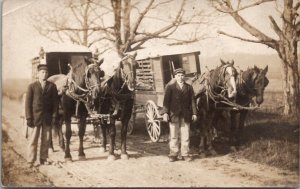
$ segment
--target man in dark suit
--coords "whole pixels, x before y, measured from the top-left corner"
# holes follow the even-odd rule
[[[196,113],[196,106],[195,102],[194,93],[192,86],[184,82],[185,71],[181,68],[175,70],[175,81],[169,83],[166,87],[164,98],[163,107],[163,117],[164,121],[170,121],[169,128],[170,126],[170,140],[169,145],[170,149],[169,158],[170,162],[176,161],[180,151],[184,160],[189,161],[193,160],[189,153],[189,145],[190,141],[189,139],[190,125],[191,121],[196,121],[197,118]],[[179,149],[179,142],[181,142],[181,149]],[[178,139],[181,138],[181,141]]]
[[[38,141],[41,136],[40,153],[40,164],[49,164],[48,157],[48,150],[50,142],[50,138],[51,126],[55,121],[57,117],[58,96],[58,92],[55,84],[51,82],[47,81],[48,75],[48,69],[45,64],[41,64],[37,66],[38,72],[38,81],[33,82],[28,86],[25,105],[25,111],[26,115],[27,125],[31,128],[29,133],[28,158],[28,163],[29,167],[33,166],[37,158],[37,153]]]

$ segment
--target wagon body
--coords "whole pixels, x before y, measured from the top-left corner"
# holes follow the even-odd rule
[[[159,111],[162,109],[165,89],[165,87],[170,80],[174,77],[173,71],[178,68],[183,68],[186,72],[187,78],[191,78],[201,73],[200,67],[200,63],[199,59],[200,51],[194,51],[185,49],[180,51],[166,52],[157,54],[143,55],[138,56],[137,59],[139,66],[136,71],[136,81],[135,102],[134,109],[133,118],[129,126],[130,132],[134,126],[134,121],[137,113],[145,113],[146,128],[150,137],[153,142],[157,142],[161,134],[161,125],[162,117]]]
[[[59,45],[54,45],[47,47],[41,47],[39,54],[36,56],[31,60],[32,66],[32,80],[37,80],[37,66],[40,64],[45,64],[49,67],[48,68],[49,77],[53,75],[60,74],[67,74],[69,70],[68,64],[69,64],[73,67],[80,63],[84,62],[84,57],[92,57],[92,53],[87,47],[83,46],[76,45],[70,44],[61,44]]]
[[[200,51],[191,52],[179,54],[163,55],[156,57],[139,60],[137,60],[139,67],[136,71],[136,80],[137,84],[136,91],[136,104],[145,104],[146,100],[151,100],[155,102],[159,107],[162,107],[163,101],[164,92],[166,84],[172,79],[173,70],[179,68],[183,68],[186,72],[186,77],[192,77],[196,74],[200,74],[200,66],[199,57]],[[173,69],[172,63],[175,67]]]

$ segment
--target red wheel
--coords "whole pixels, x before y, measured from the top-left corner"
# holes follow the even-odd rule
[[[150,99],[146,104],[146,116],[145,114],[146,128],[148,133],[150,137],[153,142],[158,142],[159,139],[161,134],[161,122],[159,118],[161,117],[159,113],[157,105],[152,101]]]

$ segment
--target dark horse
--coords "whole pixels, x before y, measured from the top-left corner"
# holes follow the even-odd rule
[[[236,95],[236,84],[237,70],[233,67],[234,63],[233,60],[231,63],[225,62],[221,59],[221,65],[214,69],[201,75],[198,79],[194,81],[192,85],[195,91],[195,95],[197,100],[197,105],[199,116],[199,118],[195,124],[195,127],[200,126],[200,136],[199,153],[201,156],[210,154],[211,155],[215,155],[216,153],[212,146],[213,134],[214,129],[213,124],[218,114],[217,113],[216,105],[220,102],[224,102],[233,101]]]
[[[49,80],[54,82],[57,86],[61,85],[63,89],[60,90],[58,86],[58,92],[62,91],[60,99],[63,115],[63,120],[66,126],[65,137],[66,142],[65,147],[65,161],[72,161],[72,157],[70,153],[70,140],[72,135],[71,126],[71,117],[75,115],[78,120],[79,138],[80,140],[78,154],[80,160],[85,159],[85,155],[83,145],[83,139],[86,129],[86,118],[91,112],[93,100],[97,99],[100,91],[100,82],[101,74],[103,74],[99,67],[103,60],[94,63],[92,59],[89,59],[85,57],[83,62],[73,66],[69,65],[70,67],[70,71],[67,76],[63,75],[53,76]]]
[[[264,99],[264,91],[266,86],[268,85],[269,81],[266,76],[268,69],[268,65],[264,69],[260,69],[255,66],[253,68],[245,70],[247,71],[242,71],[238,78],[237,85],[237,90],[236,103],[240,106],[235,110],[230,111],[231,123],[231,133],[230,144],[232,145],[231,149],[234,150],[240,145],[241,140],[245,121],[249,108],[248,108],[253,101],[252,99],[255,97],[255,101],[258,106],[263,103]]]
[[[105,85],[101,89],[101,95],[99,98],[99,102],[98,113],[101,115],[109,115],[109,116],[102,118],[100,122],[101,130],[100,135],[102,140],[100,146],[100,151],[106,151],[107,137],[107,131],[108,131],[110,138],[109,142],[110,146],[108,160],[115,160],[116,158],[114,153],[115,141],[116,132],[115,119],[119,119],[121,122],[121,159],[129,159],[126,149],[126,142],[128,123],[131,117],[134,100],[135,74],[135,70],[138,65],[137,64],[134,59],[135,59],[136,54],[134,55],[128,55],[123,58],[120,62],[113,75],[105,81]]]

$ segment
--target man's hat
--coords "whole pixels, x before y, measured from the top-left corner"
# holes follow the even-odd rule
[[[37,69],[38,71],[43,70],[47,70],[48,72],[48,68],[46,64],[39,64],[37,67]]]
[[[174,70],[175,75],[179,73],[185,74],[185,70],[182,68],[177,68],[179,69],[175,69],[175,72]]]

